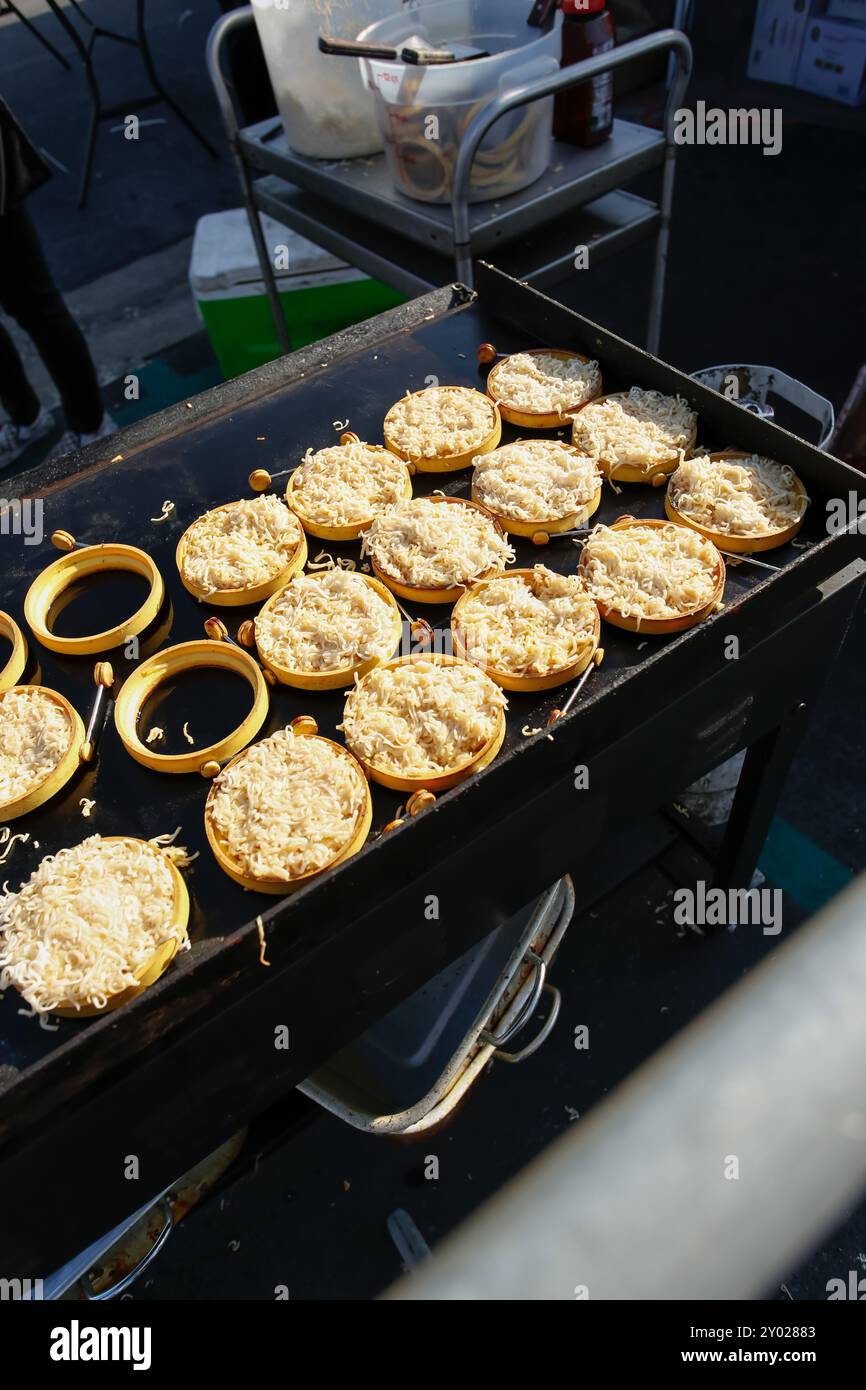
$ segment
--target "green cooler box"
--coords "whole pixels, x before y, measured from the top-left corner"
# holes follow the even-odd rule
[[[196,226],[189,275],[192,292],[218,362],[227,379],[259,367],[281,354],[245,210],[233,209],[202,216]],[[292,349],[299,348],[405,301],[404,296],[333,257],[328,252],[262,214],[261,220],[265,243],[274,258],[275,273]]]

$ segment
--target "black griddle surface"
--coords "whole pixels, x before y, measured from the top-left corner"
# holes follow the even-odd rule
[[[45,541],[36,547],[2,534],[0,605],[22,622],[25,590],[43,567],[58,557],[47,539],[55,528],[70,530],[81,543],[120,541],[145,548],[165,578],[167,603],[139,653],[202,636],[204,618],[217,612],[233,634],[259,607],[214,609],[197,603],[180,584],[174,552],[182,531],[206,509],[250,494],[246,479],[254,467],[276,473],[297,466],[306,451],[334,444],[344,428],[371,442],[381,442],[384,413],[403,393],[439,383],[485,388],[486,371],[477,365],[476,348],[488,339],[502,352],[549,344],[530,330],[513,328],[481,301],[423,314],[419,326],[364,344],[329,364],[327,351],[306,350],[306,368],[298,378],[237,405],[239,381],[210,393],[216,401],[223,391],[229,403],[217,418],[190,405],[190,425],[181,418],[169,437],[157,437],[124,460],[48,482],[43,491]],[[180,828],[178,841],[200,855],[184,875],[190,891],[192,950],[179,956],[164,979],[192,969],[198,959],[247,923],[274,910],[275,899],[242,891],[216,866],[205,837],[202,814],[209,784],[199,777],[158,774],[139,765],[126,754],[109,719],[95,764],[78,772],[62,795],[12,827],[33,837],[13,849],[1,873],[16,888],[42,858],[95,832],[150,837]],[[40,1022],[23,1014],[23,1001],[11,987],[0,1003],[0,1092],[27,1068],[92,1029],[116,1029],[145,999],[101,1020]],[[591,678],[580,700],[596,699],[671,645],[692,637],[660,638],[626,634],[603,623],[604,665]],[[65,693],[85,719],[92,694],[92,658],[65,659],[42,649],[28,633],[32,658],[25,676]],[[323,735],[338,739],[344,692],[309,694],[279,686],[272,689],[269,716],[260,738],[301,714],[313,713]],[[546,735],[524,736],[523,729],[545,730],[547,715],[569,694],[568,687],[540,694],[510,695],[506,739],[500,759]],[[626,484],[619,495],[607,484],[595,520],[608,523],[623,515],[664,517],[664,490]],[[513,536],[517,567],[541,562],[561,572],[574,572],[581,552],[572,542],[540,548]],[[762,557],[786,568],[827,536],[821,499],[815,499],[798,541]],[[732,608],[771,576],[743,563],[728,570],[725,603]],[[363,855],[377,854],[377,835],[405,798],[373,785],[373,830]],[[202,701],[208,701],[208,739],[219,723],[220,701],[209,699],[206,676],[184,713],[193,736],[203,731]],[[303,914],[292,918],[293,949],[316,945],[315,885],[305,891]],[[469,496],[471,469],[456,475],[416,475],[415,496],[439,490]],[[359,543],[340,545],[308,538],[311,560],[323,553],[360,559]],[[715,449],[738,445],[737,431],[712,431],[702,423],[697,444]],[[617,374],[601,352],[605,392],[655,382]],[[437,628],[440,642],[447,631],[450,607],[417,606],[414,610]],[[132,665],[118,648],[108,655],[120,680]],[[89,819],[83,819],[79,803],[85,796],[97,802]],[[167,522],[155,522],[166,499],[176,504]],[[503,443],[529,433],[504,424]],[[188,746],[173,726],[169,734],[174,749]],[[171,701],[175,724],[182,722],[177,696]],[[448,796],[467,794],[477,777]],[[234,701],[225,728],[238,721]],[[736,410],[744,426],[754,418]]]

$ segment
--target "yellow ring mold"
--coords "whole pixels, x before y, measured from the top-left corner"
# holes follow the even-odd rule
[[[115,726],[127,752],[139,763],[155,771],[176,774],[197,772],[206,777],[215,776],[219,771],[219,764],[242,750],[260,730],[267,716],[269,703],[267,684],[259,666],[243,649],[227,641],[203,639],[179,644],[158,652],[140,665],[128,678],[120,690],[114,709]],[[181,754],[160,754],[144,743],[138,735],[138,722],[144,704],[164,682],[184,673],[204,668],[223,669],[242,676],[253,690],[252,708],[238,727],[216,743]]]
[[[368,837],[372,822],[372,799],[367,778],[363,774],[363,764],[346,748],[330,740],[322,738],[323,742],[351,761],[362,774],[365,788],[365,799],[358,826],[351,838],[326,865],[290,880],[251,876],[245,872],[234,858],[227,844],[220,836],[212,822],[210,806],[216,790],[212,785],[205,807],[204,816],[206,836],[219,867],[234,881],[248,890],[272,895],[287,896],[330,869],[350,858],[362,848]],[[316,721],[310,716],[300,716],[290,722],[295,737],[319,737]],[[242,751],[228,766],[237,762],[245,755]]]
[[[19,626],[9,614],[0,610],[0,636],[6,637],[12,643],[12,651],[5,665],[0,670],[0,692],[10,689],[17,684],[26,667],[28,656],[28,649],[26,639]]]
[[[259,657],[266,671],[271,673],[279,682],[288,686],[309,691],[328,691],[352,685],[356,679],[388,660],[401,642],[403,618],[391,592],[379,579],[363,574],[358,574],[388,605],[392,612],[393,628],[393,645],[387,656],[369,658],[353,665],[319,673],[294,671],[278,664],[264,655],[258,644],[258,623],[280,596],[282,591],[272,596],[263,607],[254,622],[254,629]]]
[[[73,1005],[62,1005],[52,1009],[51,1013],[60,1017],[76,1019],[92,1017],[115,1010],[139,995],[163,974],[176,954],[181,943],[173,938],[159,946],[153,954],[139,969],[136,976],[137,983],[109,997],[102,1009],[88,1005],[77,1008]],[[105,837],[104,843],[142,843],[161,856],[168,868],[173,882],[173,900],[170,926],[187,928],[190,908],[188,890],[175,864],[158,846],[126,836]]]
[[[26,691],[37,691],[57,704],[66,716],[71,728],[71,739],[67,750],[61,759],[45,776],[39,783],[24,794],[7,802],[0,802],[0,820],[12,821],[36,809],[57,794],[71,779],[82,761],[86,760],[82,754],[86,733],[83,721],[68,699],[60,693],[43,686],[20,686],[8,688]],[[0,717],[2,717],[2,702],[8,691],[0,691]]]
[[[497,376],[507,361],[506,356],[492,368],[487,379],[487,394],[498,407],[502,418],[510,423],[524,428],[545,429],[555,429],[571,423],[573,415],[592,401],[599,398],[601,391],[601,374],[599,370],[599,387],[593,396],[582,402],[562,411],[524,411],[509,405],[497,393]],[[574,359],[586,363],[593,359],[575,351],[541,348],[527,350],[521,355],[554,357],[564,361]]]
[[[29,587],[24,604],[25,617],[35,636],[48,649],[64,656],[92,655],[112,649],[144,631],[158,615],[164,596],[164,584],[160,573],[151,557],[136,547],[118,543],[107,543],[70,551],[45,568]],[[57,600],[71,585],[96,574],[111,570],[136,574],[146,579],[151,587],[147,599],[127,620],[101,632],[81,637],[58,637],[50,631],[49,622],[51,611]]]

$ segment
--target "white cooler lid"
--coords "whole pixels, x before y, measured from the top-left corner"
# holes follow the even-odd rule
[[[261,283],[261,273],[246,213],[242,207],[204,215],[197,222],[192,249],[189,278],[194,295],[198,298],[227,293],[242,286]],[[319,276],[327,280],[357,278],[357,272],[325,250],[264,214],[259,215],[266,245],[273,253],[277,247],[286,246],[289,252],[287,269],[274,269],[279,282]],[[349,272],[335,277],[334,272]]]

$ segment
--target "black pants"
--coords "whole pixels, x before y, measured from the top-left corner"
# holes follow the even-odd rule
[[[59,392],[69,428],[77,433],[92,433],[99,429],[104,413],[94,366],[85,340],[55,284],[46,261],[35,228],[23,204],[0,218],[0,307],[30,336]],[[0,401],[14,425],[29,425],[35,420],[41,405],[25,374],[21,359],[9,334],[0,323]]]

